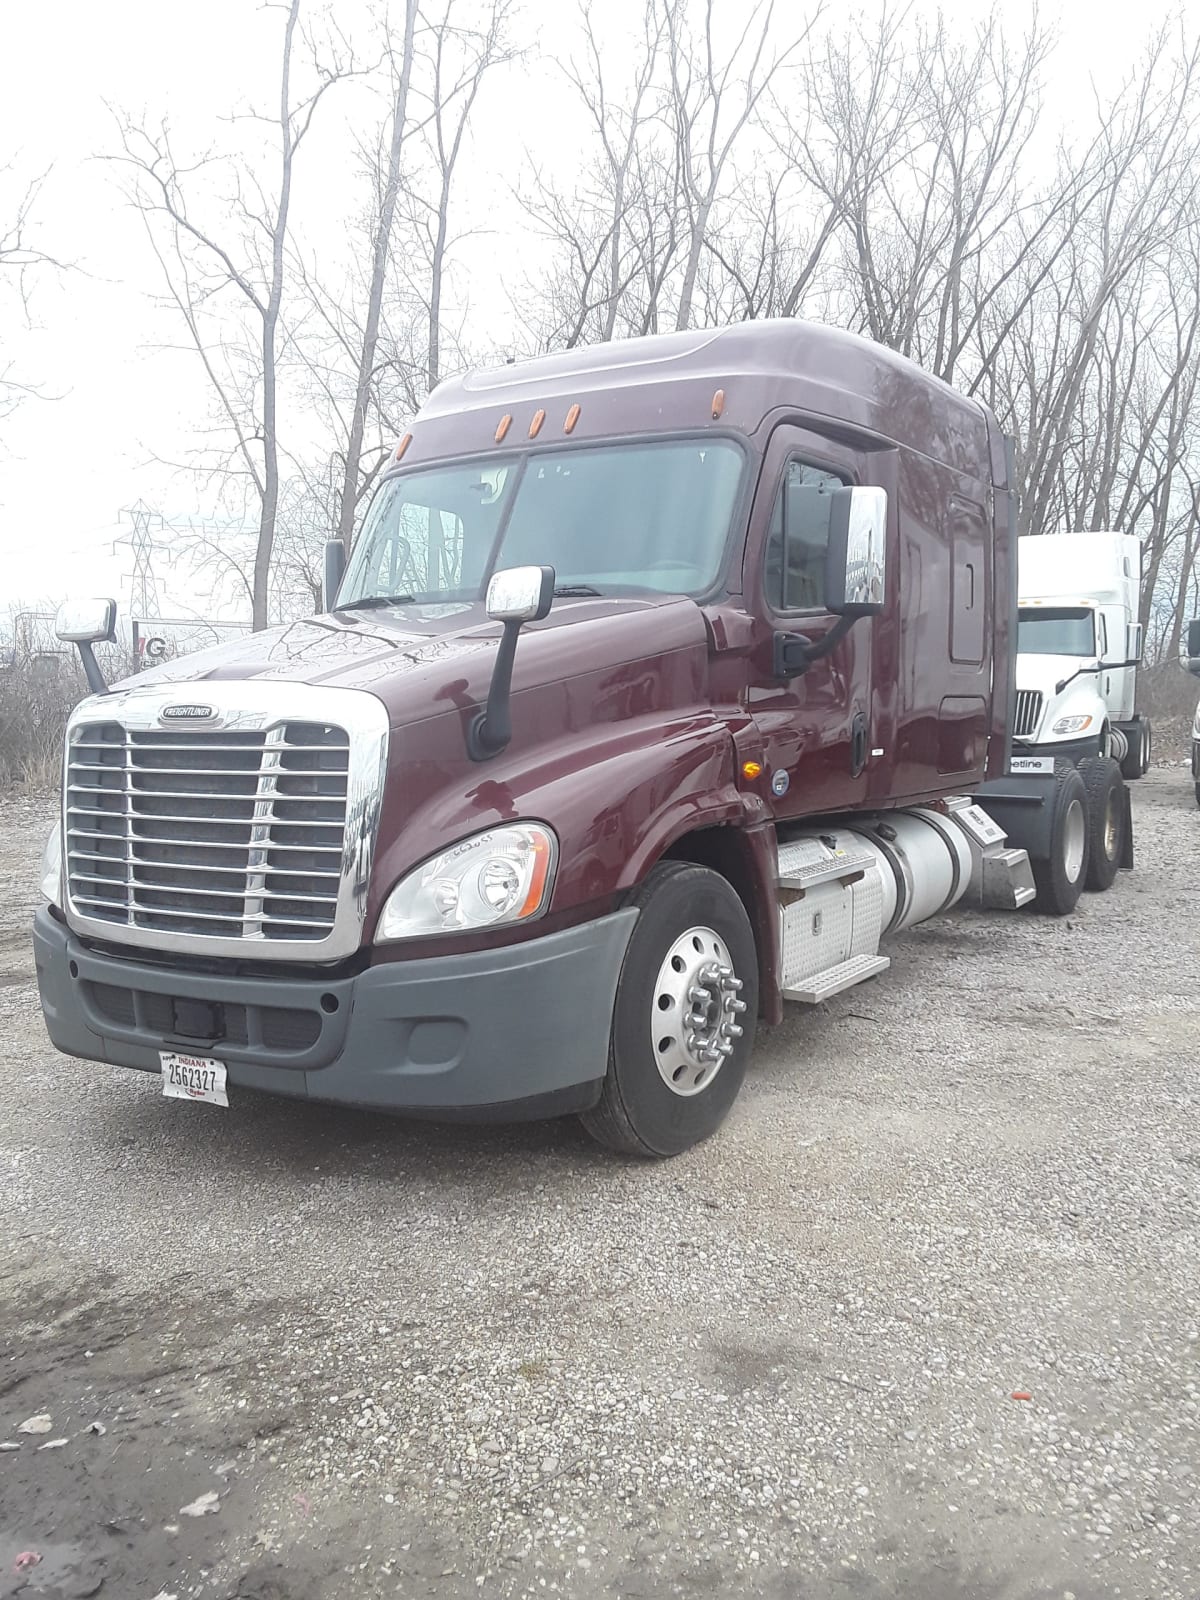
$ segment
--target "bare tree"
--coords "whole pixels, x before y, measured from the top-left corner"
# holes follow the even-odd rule
[[[415,256],[402,263],[401,282],[408,298],[422,307],[426,327],[424,380],[426,393],[436,387],[442,375],[445,336],[444,316],[452,245],[451,210],[457,171],[476,102],[485,78],[491,69],[512,59],[515,52],[508,35],[514,0],[475,0],[474,8],[464,0],[440,0],[440,9],[422,11],[427,74],[420,90],[424,104],[423,131],[426,147],[426,174],[407,191],[409,229],[419,248]]]
[[[781,49],[772,48],[773,0],[756,0],[732,46],[719,55],[715,32],[715,0],[705,0],[698,39],[689,27],[686,11],[676,0],[661,0],[667,34],[672,116],[687,233],[676,315],[677,330],[691,326],[695,290],[702,254],[710,238],[714,210],[730,163],[783,66],[799,49],[820,16],[820,6],[813,7],[803,32]]]
[[[404,22],[398,52],[390,35],[385,57],[390,75],[390,126],[376,148],[376,203],[372,226],[371,268],[362,334],[358,347],[353,405],[338,507],[337,533],[348,551],[352,535],[356,511],[362,491],[361,468],[368,413],[376,380],[376,367],[384,299],[402,171],[402,155],[409,132],[409,101],[413,70],[415,32],[419,8],[418,0],[404,0]]]
[[[23,184],[8,206],[6,215],[0,217],[0,291],[10,303],[11,310],[5,309],[5,318],[11,315],[30,323],[31,301],[35,280],[47,270],[62,270],[68,265],[47,251],[37,240],[34,228],[34,212],[47,172]],[[45,395],[41,386],[18,377],[14,363],[0,349],[0,418],[11,415],[25,398]],[[0,169],[0,180],[8,177],[14,170],[10,164]]]
[[[341,38],[321,44],[312,36],[299,35],[307,58],[307,87],[295,92],[301,0],[288,0],[281,42],[277,112],[250,119],[273,129],[276,176],[269,188],[243,161],[232,164],[233,194],[223,206],[212,204],[215,158],[209,154],[188,162],[177,158],[166,119],[155,129],[121,120],[122,154],[113,158],[129,171],[128,194],[141,213],[167,289],[202,365],[222,423],[234,440],[224,466],[246,479],[258,502],[258,522],[251,587],[253,627],[267,624],[270,576],[280,489],[279,376],[280,330],[296,159],[321,101],[334,84],[354,70],[351,52]],[[230,297],[240,305],[248,332],[242,340],[230,336]],[[216,224],[203,219],[206,208],[226,213]]]

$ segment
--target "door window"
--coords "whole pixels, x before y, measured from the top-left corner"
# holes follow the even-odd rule
[[[765,578],[767,598],[777,611],[822,610],[825,593],[825,561],[828,544],[833,491],[845,486],[848,480],[824,468],[793,458],[785,468],[784,478],[773,510],[766,551]]]

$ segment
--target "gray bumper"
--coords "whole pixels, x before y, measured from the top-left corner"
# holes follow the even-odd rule
[[[482,952],[380,964],[349,978],[245,977],[170,968],[88,949],[44,909],[35,914],[34,947],[43,1012],[52,1043],[68,1054],[157,1073],[160,1048],[211,1055],[227,1064],[229,1084],[322,1101],[434,1114],[505,1118],[547,1115],[594,1105],[605,1072],[615,986],[637,912],[631,909],[531,941]]]

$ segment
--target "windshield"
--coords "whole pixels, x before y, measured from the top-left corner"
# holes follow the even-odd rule
[[[642,590],[681,594],[703,594],[718,578],[736,503],[743,462],[742,451],[731,441],[709,439],[557,450],[504,460],[475,461],[414,471],[381,485],[370,507],[337,600],[342,607],[375,597],[422,603],[481,600],[491,573],[500,568],[524,565],[553,565],[558,587],[577,586],[603,593]]]
[[[1018,654],[1042,654],[1089,658],[1096,656],[1094,613],[1088,608],[1040,608],[1034,609],[1021,609],[1018,614]]]

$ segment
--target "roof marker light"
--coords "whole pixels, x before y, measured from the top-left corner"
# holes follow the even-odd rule
[[[505,414],[501,419],[496,429],[494,437],[496,443],[502,442],[507,434],[512,422],[512,418],[511,414]]]
[[[542,428],[545,418],[545,413],[544,409],[539,409],[535,413],[530,424],[529,431],[529,438],[535,438]]]
[[[564,432],[568,435],[572,433],[579,419],[581,411],[580,405],[576,403],[571,406],[567,414],[564,425]]]
[[[725,402],[725,391],[719,388],[714,394],[712,402],[712,419],[715,421],[719,419],[723,413]]]
[[[410,431],[404,435],[396,448],[394,456],[395,461],[399,462],[404,456],[412,440],[412,435]]]

